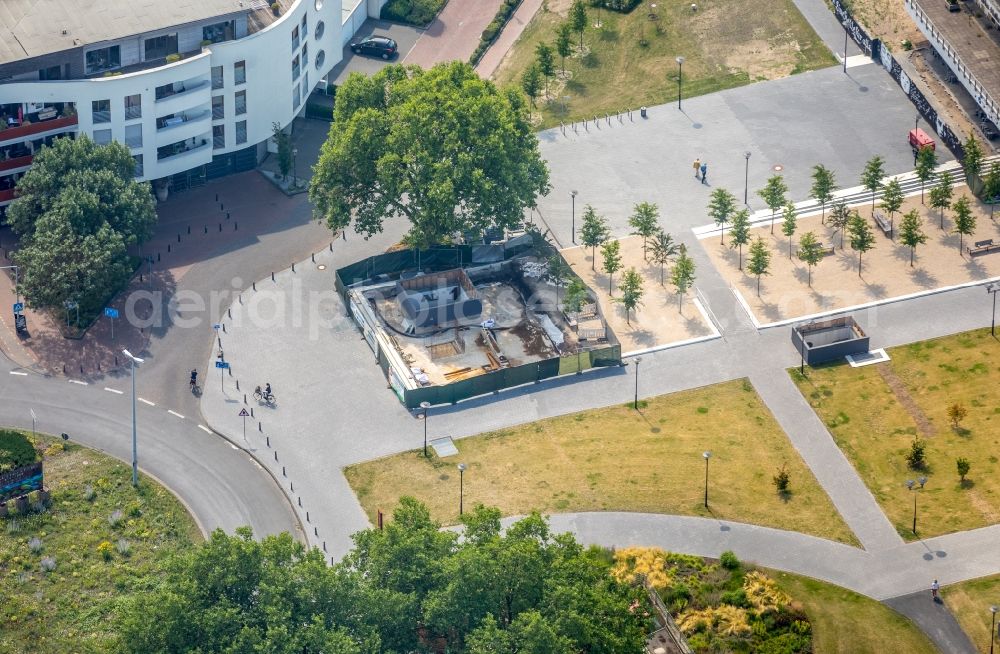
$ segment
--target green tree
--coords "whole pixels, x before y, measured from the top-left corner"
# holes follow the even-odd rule
[[[911,255],[910,259],[911,267],[913,266],[915,248],[919,245],[923,244],[927,241],[927,237],[922,228],[922,221],[917,211],[915,209],[904,214],[901,224],[900,235],[900,239],[903,244],[911,249]]]
[[[940,229],[944,229],[943,224],[944,210],[950,208],[953,196],[953,181],[950,172],[944,172],[938,178],[937,182],[930,192],[930,206],[934,209],[940,209]]]
[[[962,196],[953,204],[954,218],[954,231],[959,234],[960,238],[959,250],[962,251],[963,239],[964,236],[970,236],[975,232],[976,226],[976,219],[971,207],[968,197]]]
[[[579,33],[581,55],[582,55],[584,44],[583,37],[588,23],[588,19],[585,5],[583,0],[574,0],[570,8],[568,21],[573,31]]]
[[[389,65],[371,77],[353,75],[339,88],[333,123],[311,180],[310,197],[317,213],[336,231],[354,222],[355,231],[370,237],[382,230],[385,219],[401,215],[411,222],[406,241],[418,249],[449,240],[456,233],[482,233],[491,228],[511,228],[523,221],[524,208],[535,208],[537,196],[549,192],[548,171],[540,155],[523,95],[514,89],[499,90],[492,82],[482,80],[467,63],[453,62],[426,69]]]
[[[807,265],[808,275],[808,284],[811,288],[811,269],[821,261],[824,255],[820,243],[812,232],[807,232],[800,237],[797,257]]]
[[[859,265],[858,272],[860,278],[862,266],[862,255],[875,247],[875,235],[868,223],[858,212],[853,212],[848,228],[850,235],[850,247],[858,253],[858,261]]]
[[[634,206],[632,215],[629,219],[629,224],[632,229],[632,235],[642,236],[642,244],[644,259],[647,260],[647,239],[651,238],[658,230],[659,209],[655,203],[643,202]]]
[[[964,484],[966,481],[966,477],[969,473],[971,469],[971,465],[967,458],[962,457],[956,458],[956,464],[957,472],[960,477],[960,482]]]
[[[947,410],[948,417],[952,422],[953,429],[958,429],[961,422],[968,416],[968,410],[959,401],[950,405]]]
[[[789,201],[783,209],[783,213],[782,234],[788,238],[789,249],[788,252],[789,259],[792,259],[792,240],[797,228],[797,223],[796,210],[793,204]]]
[[[536,56],[536,63],[541,74],[544,80],[546,98],[548,95],[548,84],[549,80],[555,73],[555,71],[552,48],[545,41],[537,44],[535,52]]]
[[[613,274],[622,268],[622,258],[620,252],[620,242],[617,240],[609,240],[602,245],[602,270],[609,276],[609,295],[613,295],[612,291],[613,285]]]
[[[591,247],[592,251],[592,270],[596,270],[596,248],[608,240],[610,233],[606,219],[597,213],[590,204],[585,206],[580,233],[581,239],[581,243],[586,247]]]
[[[756,277],[757,285],[757,295],[760,296],[760,280],[762,275],[770,274],[769,271],[771,259],[771,253],[766,243],[759,236],[750,246],[748,253],[747,271]]]
[[[872,194],[872,213],[874,216],[875,201],[877,192],[882,188],[883,184],[882,180],[885,176],[884,160],[881,156],[877,155],[867,162],[861,176],[861,185]]]
[[[901,209],[904,199],[904,194],[900,182],[895,177],[885,184],[880,206],[889,213],[890,223],[890,234],[894,233],[894,213]]]
[[[827,203],[831,201],[833,197],[833,193],[837,188],[834,173],[821,164],[819,164],[813,167],[811,194],[815,199],[821,203],[821,224],[825,224],[825,207]]]
[[[771,233],[774,234],[774,224],[776,211],[786,203],[786,196],[788,189],[781,175],[775,175],[769,178],[764,188],[758,191],[758,195],[763,199],[772,212],[771,229]]]
[[[990,219],[993,220],[995,207],[1000,201],[1000,162],[994,160],[991,164],[984,181],[983,199],[990,204]]]
[[[556,291],[556,306],[558,306],[560,298],[559,297],[560,289],[564,282],[573,275],[573,271],[560,254],[557,253],[548,258],[547,265],[547,275],[555,287]]]
[[[566,70],[565,65],[565,59],[572,54],[571,45],[571,34],[573,30],[572,26],[567,22],[563,22],[558,27],[556,31],[555,51],[561,58],[561,65],[562,71],[565,75]]]
[[[272,125],[272,135],[277,147],[278,165],[281,178],[284,181],[288,176],[293,164],[293,149],[290,135],[284,131],[279,123],[275,122]]]
[[[851,213],[846,203],[842,201],[834,204],[831,211],[831,224],[835,230],[840,232],[841,238],[840,246],[843,251],[844,245],[844,236],[850,223]]]
[[[630,326],[630,312],[634,310],[643,303],[641,301],[643,293],[642,276],[633,268],[629,268],[624,274],[620,285],[621,297],[615,300],[622,304],[626,310],[626,321]]]
[[[963,143],[964,157],[962,161],[963,170],[965,174],[966,181],[971,187],[975,179],[979,177],[982,171],[984,154],[981,146],[974,134],[970,131],[969,135]]]
[[[564,296],[563,307],[566,312],[571,313],[578,313],[584,304],[588,302],[589,298],[588,288],[577,276],[571,280]]]
[[[695,264],[693,260],[687,253],[687,247],[682,243],[679,248],[679,254],[671,273],[672,283],[678,296],[678,305],[679,311],[682,311],[682,300],[687,291],[693,286],[695,279]]]
[[[915,167],[915,174],[921,185],[921,203],[924,204],[924,191],[926,183],[932,179],[934,175],[934,170],[937,165],[937,159],[935,150],[930,147],[925,147],[918,150]]]
[[[664,283],[664,271],[665,267],[678,253],[678,247],[670,234],[660,228],[653,237],[651,242],[652,262],[660,266],[661,274],[661,287]]]
[[[749,210],[745,208],[735,212],[732,217],[731,238],[731,248],[738,248],[739,256],[739,269],[742,270],[742,247],[748,244],[750,240],[750,233]]]
[[[724,233],[725,225],[730,219],[735,210],[736,202],[736,198],[728,191],[721,187],[717,187],[712,193],[710,197],[710,203],[708,206],[708,212],[714,223],[720,227],[720,243],[724,244]]]
[[[524,72],[521,79],[521,87],[529,99],[533,107],[537,106],[535,100],[541,90],[542,82],[542,74],[536,62],[527,68]]]

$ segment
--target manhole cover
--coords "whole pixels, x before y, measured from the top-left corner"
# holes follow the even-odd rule
[[[773,166],[773,170],[775,171],[779,171],[783,170],[783,165],[777,164]]]
[[[317,265],[317,267],[318,270],[324,270],[326,269],[326,265],[322,264]]]

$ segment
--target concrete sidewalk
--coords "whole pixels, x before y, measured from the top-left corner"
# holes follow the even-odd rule
[[[410,51],[401,61],[405,64],[415,64],[428,69],[435,64],[454,60],[467,61],[477,46],[483,31],[494,18],[503,0],[451,0],[427,28]]]
[[[500,34],[480,60],[476,67],[476,72],[483,78],[490,78],[494,73],[537,12],[543,4],[543,0],[523,0]]]

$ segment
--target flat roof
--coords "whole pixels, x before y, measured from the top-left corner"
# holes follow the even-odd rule
[[[996,103],[1000,103],[1000,45],[994,36],[995,32],[984,29],[982,23],[969,13],[969,6],[961,2],[962,11],[953,13],[948,10],[946,0],[914,0],[915,4],[922,10],[932,24],[934,29],[946,40],[957,53],[963,63]]]
[[[249,11],[263,3],[250,0],[0,0],[0,64],[49,54],[91,44],[118,39],[210,18]]]

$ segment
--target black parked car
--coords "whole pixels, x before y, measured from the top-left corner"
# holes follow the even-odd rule
[[[351,43],[350,47],[353,53],[380,57],[387,60],[396,56],[398,52],[398,47],[396,42],[390,38],[376,36],[369,37],[358,42]]]

